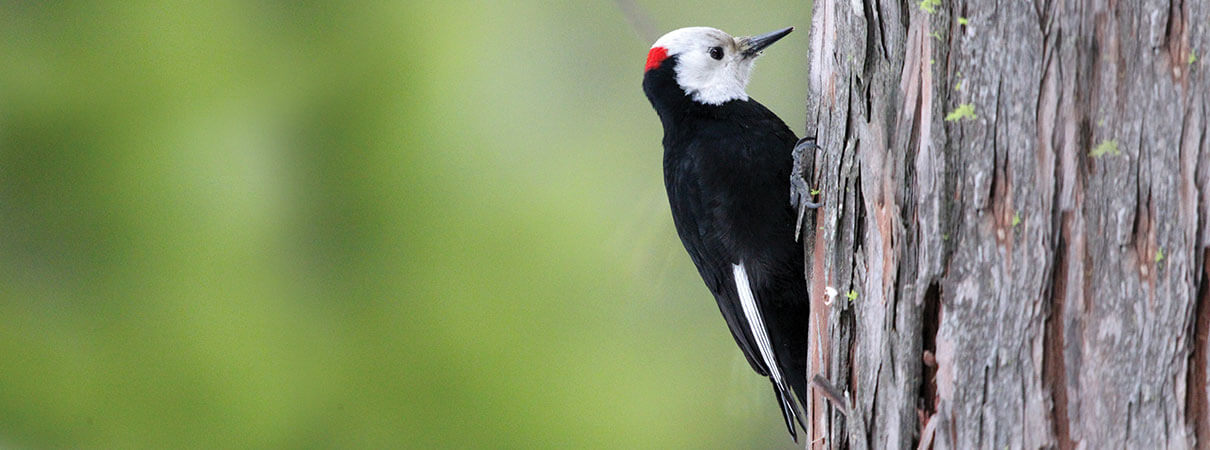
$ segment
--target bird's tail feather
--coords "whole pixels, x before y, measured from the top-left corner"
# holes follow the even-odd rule
[[[797,443],[797,432],[796,423],[805,430],[808,428],[804,421],[804,417],[799,411],[796,406],[794,398],[787,389],[783,386],[773,383],[774,391],[780,406],[788,430],[793,440]]]
[[[793,403],[796,399],[800,414],[798,416],[798,423],[802,426],[803,430],[808,430],[807,421],[810,421],[806,416],[805,412],[808,406],[809,396],[808,386],[806,380],[806,368],[791,367],[786,370],[787,376],[787,383],[796,395],[793,397],[786,395],[787,400]]]

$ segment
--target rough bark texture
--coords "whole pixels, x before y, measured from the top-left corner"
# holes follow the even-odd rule
[[[796,155],[806,183],[819,189],[825,207],[807,213],[803,233],[812,306],[810,375],[819,374],[846,397],[842,406],[817,395],[809,408],[812,446],[822,448],[1184,448],[1210,445],[1206,339],[1210,322],[1207,256],[1210,243],[1210,138],[1206,132],[1210,85],[1203,53],[1210,57],[1210,2],[1186,0],[961,1],[815,0],[812,28],[807,132],[818,137],[818,152]]]

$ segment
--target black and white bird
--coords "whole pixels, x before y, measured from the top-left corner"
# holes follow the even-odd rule
[[[796,422],[807,428],[792,391],[805,406],[807,391],[807,328],[809,311],[804,273],[803,248],[795,239],[796,212],[790,203],[790,181],[796,136],[779,117],[745,93],[755,58],[768,46],[792,32],[792,27],[757,36],[736,38],[720,30],[706,27],[690,27],[672,31],[659,38],[649,50],[642,87],[664,126],[664,177],[674,222],[680,238],[709,290],[713,293],[733,337],[756,373],[769,377],[791,436],[797,441]]]

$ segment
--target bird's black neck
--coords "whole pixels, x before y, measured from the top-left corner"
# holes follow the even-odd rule
[[[677,83],[675,68],[677,64],[676,55],[668,58],[658,67],[647,71],[644,76],[643,87],[647,96],[660,118],[666,132],[695,119],[707,118],[712,119],[725,118],[734,113],[745,104],[756,103],[749,99],[743,100],[735,99],[717,105],[701,103],[695,100]]]
[[[676,80],[675,67],[677,63],[677,56],[665,59],[660,66],[649,70],[645,73],[643,81],[643,89],[649,100],[659,116],[666,130],[670,129],[677,122],[683,119],[695,103],[684,89],[680,87]]]
[[[742,101],[738,100],[732,100],[718,105],[706,104],[693,100],[692,96],[677,83],[675,68],[677,64],[677,56],[667,58],[659,67],[646,71],[643,82],[644,91],[666,127],[672,122],[676,122],[689,117],[700,116],[717,116],[730,105]]]
[[[696,102],[676,81],[676,56],[666,59],[660,66],[647,71],[643,81],[644,91],[661,120],[664,131],[663,143],[666,151],[682,148],[682,144],[696,136],[702,136],[702,130],[728,131],[720,137],[736,136],[762,130],[776,134],[778,140],[786,140],[787,153],[797,138],[782,120],[764,106],[752,99],[734,99],[715,105]]]

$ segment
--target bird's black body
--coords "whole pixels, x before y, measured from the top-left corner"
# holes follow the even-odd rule
[[[781,119],[755,100],[738,98],[717,105],[698,103],[677,84],[675,69],[677,57],[671,57],[646,72],[643,83],[644,90],[663,123],[664,169],[665,184],[677,233],[707,286],[713,294],[735,340],[756,372],[766,376],[771,374],[762,357],[751,326],[742,309],[733,269],[742,263],[765,324],[776,361],[786,381],[802,401],[807,392],[806,372],[808,308],[802,246],[795,238],[795,212],[789,200],[792,154],[797,138]],[[796,435],[791,417],[799,418],[793,411],[793,399],[774,385],[792,435]]]

